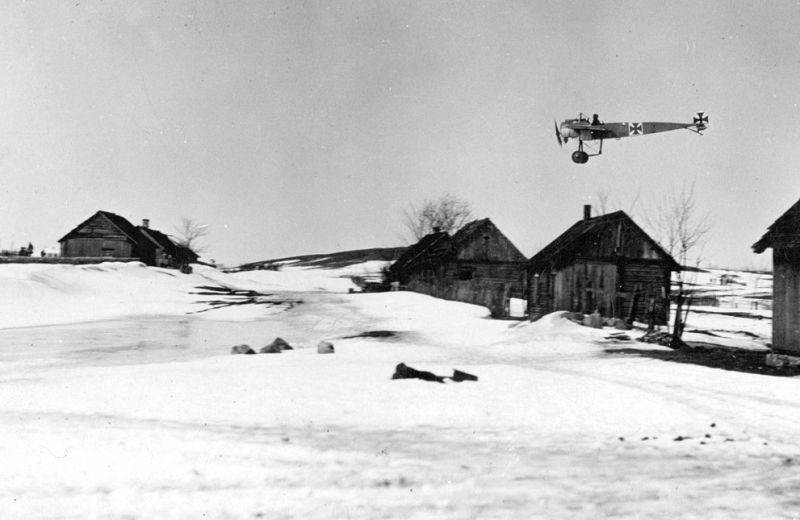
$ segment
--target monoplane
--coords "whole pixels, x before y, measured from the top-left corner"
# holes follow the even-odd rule
[[[568,119],[563,121],[560,126],[555,122],[555,131],[559,146],[567,143],[569,139],[578,139],[578,149],[572,153],[572,161],[579,164],[585,164],[591,156],[602,155],[603,140],[612,138],[616,139],[639,136],[681,129],[687,129],[700,135],[707,128],[709,119],[703,112],[698,112],[691,123],[657,122],[621,122],[605,123],[599,120],[598,114],[594,114],[591,121],[581,113],[576,119]],[[584,150],[584,141],[599,141],[599,148],[591,154]]]

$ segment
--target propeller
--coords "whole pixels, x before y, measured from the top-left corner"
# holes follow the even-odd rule
[[[560,146],[563,146],[563,141],[562,136],[558,127],[558,125],[556,121],[554,119],[555,134],[557,138],[558,142]]]

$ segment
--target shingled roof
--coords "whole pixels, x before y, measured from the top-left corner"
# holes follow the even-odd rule
[[[602,236],[603,231],[610,225],[625,221],[641,234],[654,250],[659,253],[670,266],[671,270],[679,270],[680,266],[661,246],[646,233],[623,211],[618,211],[591,218],[586,218],[577,222],[531,258],[528,262],[528,266],[533,269],[554,264],[560,264],[571,258],[582,243],[582,240],[591,235]]]
[[[174,242],[165,234],[157,230],[147,227],[139,226],[138,229],[140,234],[151,240],[155,244],[170,254],[175,255],[176,246]]]
[[[466,224],[452,236],[453,246],[454,251],[460,251],[463,246],[471,241],[474,235],[484,231],[486,228],[490,228],[492,233],[496,233],[501,236],[508,242],[509,247],[509,251],[512,255],[517,257],[516,261],[525,262],[527,259],[516,247],[492,222],[489,218],[486,218],[472,221]]]
[[[59,243],[69,238],[91,220],[98,215],[100,215],[106,218],[133,242],[138,243],[139,239],[139,235],[136,227],[123,217],[111,212],[100,210],[88,218],[83,221],[60,239],[59,238]]]
[[[771,225],[768,228],[768,230],[752,247],[755,253],[761,253],[768,248],[778,245],[795,245],[800,246],[800,200],[794,204]]]
[[[423,258],[440,257],[449,253],[452,239],[447,232],[436,232],[427,235],[411,246],[391,265],[390,270],[396,272],[407,269]]]

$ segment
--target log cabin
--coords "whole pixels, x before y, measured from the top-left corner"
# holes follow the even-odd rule
[[[587,313],[599,312],[603,317],[646,320],[651,319],[654,324],[667,325],[669,316],[670,288],[671,272],[681,269],[676,261],[648,235],[623,210],[596,217],[591,217],[591,206],[585,205],[583,219],[577,222],[531,258],[527,263],[528,297],[528,313],[532,321],[548,313],[560,310]]]
[[[111,212],[101,210],[82,222],[59,240],[62,257],[73,258],[92,258],[122,261],[140,261],[150,266],[176,267],[197,261],[198,256],[191,250],[177,244],[166,235],[157,230],[150,228],[148,219],[143,219],[141,226],[135,226],[125,218]]]
[[[772,248],[773,266],[773,306],[772,329],[772,348],[776,351],[796,355],[800,354],[800,199],[774,222],[767,231],[752,247],[755,253],[761,254],[768,248]]]
[[[503,233],[487,218],[468,223],[453,235],[436,230],[408,248],[389,268],[390,280],[400,282],[406,289],[444,299],[476,304],[488,307],[492,316],[497,318],[509,316],[509,298],[524,298],[525,284],[525,257]]]

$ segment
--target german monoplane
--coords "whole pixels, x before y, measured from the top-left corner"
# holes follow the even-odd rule
[[[577,139],[579,148],[571,154],[573,162],[580,164],[586,163],[590,156],[596,156],[602,154],[603,143],[604,139],[616,139],[639,136],[681,129],[686,129],[701,135],[708,125],[708,117],[702,112],[698,112],[691,123],[659,122],[621,122],[605,123],[599,120],[598,114],[594,114],[591,121],[581,113],[578,118],[564,120],[560,125],[554,122],[556,135],[559,145],[567,143],[569,139]],[[591,153],[584,150],[584,141],[599,141],[599,148]]]

